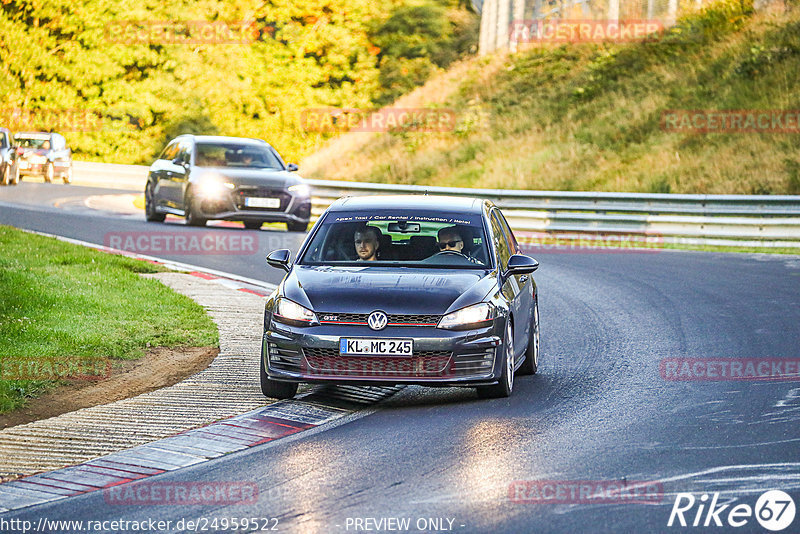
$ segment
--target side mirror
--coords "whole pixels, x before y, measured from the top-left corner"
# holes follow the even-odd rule
[[[293,163],[289,163],[288,165],[287,163],[287,171],[292,172],[299,170],[299,166],[297,164]]]
[[[182,159],[183,158],[177,157],[176,158],[172,160],[172,163],[179,166],[184,167],[185,165]]]
[[[279,268],[289,272],[290,268],[291,251],[287,249],[279,249],[269,253],[266,258],[267,263],[272,267]]]
[[[507,269],[503,276],[506,277],[513,275],[528,274],[533,272],[538,269],[539,263],[538,261],[528,256],[520,254],[514,254],[509,259]]]

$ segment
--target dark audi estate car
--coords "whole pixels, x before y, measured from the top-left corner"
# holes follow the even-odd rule
[[[289,250],[272,251],[266,259],[270,265],[285,269],[288,273],[266,303],[261,361],[261,388],[266,397],[292,398],[300,382],[363,384],[419,384],[429,386],[475,386],[481,398],[510,396],[515,374],[536,374],[539,355],[538,296],[534,280],[529,275],[538,268],[538,261],[521,254],[516,239],[499,209],[486,200],[422,196],[364,196],[341,199],[330,206],[311,230],[292,265]]]
[[[292,174],[298,167],[294,163],[286,164],[274,148],[262,140],[236,137],[181,135],[169,143],[157,160],[151,165],[145,189],[145,209],[147,221],[163,222],[168,214],[183,216],[190,226],[204,226],[210,219],[242,221],[247,229],[259,229],[264,222],[285,222],[290,231],[306,231],[311,211],[310,188],[299,176]]]

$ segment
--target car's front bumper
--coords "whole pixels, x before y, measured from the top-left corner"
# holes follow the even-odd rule
[[[331,382],[349,384],[417,384],[429,386],[477,386],[497,383],[502,370],[502,362],[497,362],[503,329],[497,320],[491,326],[476,330],[454,331],[422,326],[408,327],[388,327],[378,333],[363,326],[337,325],[322,325],[310,327],[294,327],[272,320],[263,335],[262,356],[269,377],[276,380],[317,383]],[[413,339],[413,354],[409,357],[385,356],[347,356],[339,354],[339,340],[343,337]]]
[[[195,199],[194,208],[200,217],[207,219],[264,222],[287,222],[308,223],[311,213],[311,198],[307,196],[294,195],[284,190],[249,191],[238,189],[220,196],[199,196]],[[249,207],[244,204],[247,197],[278,199],[279,205],[274,208],[265,208]]]

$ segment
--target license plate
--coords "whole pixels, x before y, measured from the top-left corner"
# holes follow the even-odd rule
[[[268,198],[250,197],[246,197],[244,203],[246,207],[269,208],[280,208],[280,198]]]
[[[340,338],[339,351],[341,355],[369,355],[392,356],[412,356],[413,350],[413,340],[407,339],[365,338]]]

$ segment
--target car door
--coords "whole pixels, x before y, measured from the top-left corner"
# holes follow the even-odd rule
[[[188,139],[184,139],[179,142],[178,153],[176,157],[177,163],[173,162],[174,170],[172,177],[172,182],[174,183],[176,198],[175,202],[185,210],[184,202],[186,191],[189,181],[192,164],[192,159],[193,143]]]
[[[534,283],[531,275],[517,275],[515,277],[519,285],[520,317],[525,317],[525,328],[519,328],[520,335],[524,337],[519,341],[523,344],[516,346],[519,348],[527,344],[530,334],[530,329],[532,326],[532,319],[534,299]],[[522,254],[522,251],[509,225],[501,211],[497,210],[497,214],[510,249],[510,254]]]
[[[514,317],[514,347],[515,357],[523,352],[526,346],[528,331],[530,327],[530,312],[524,308],[524,297],[519,275],[507,277],[501,291],[508,303]],[[493,209],[490,218],[490,222],[492,229],[492,236],[498,267],[502,273],[507,269],[508,261],[513,252],[506,236],[499,210]]]
[[[55,174],[66,174],[70,166],[70,159],[71,151],[67,148],[65,138],[59,134],[51,134],[51,158],[54,165]]]
[[[155,196],[159,199],[161,204],[165,205],[172,208],[182,208],[182,192],[180,188],[185,171],[183,167],[175,163],[180,151],[180,140],[175,140],[170,143],[162,154],[153,173],[156,179]]]

